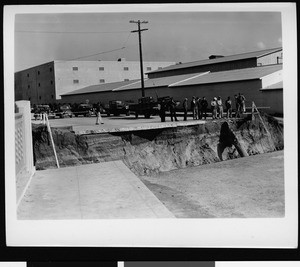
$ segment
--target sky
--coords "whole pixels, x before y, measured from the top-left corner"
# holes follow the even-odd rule
[[[15,14],[15,72],[54,60],[95,60],[114,61],[120,58],[124,58],[128,61],[139,61],[138,34],[130,32],[137,29],[137,25],[128,21],[133,20],[149,21],[147,24],[141,24],[141,28],[149,29],[142,32],[142,49],[144,61],[154,61],[187,62],[206,59],[212,54],[229,55],[279,47],[282,47],[282,33],[281,16],[279,12],[155,12],[131,13],[127,12],[109,13],[81,13]]]

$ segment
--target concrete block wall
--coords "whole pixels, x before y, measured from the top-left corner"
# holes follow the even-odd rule
[[[16,105],[19,112],[15,114],[15,152],[16,174],[17,198],[17,202],[19,201],[30,179],[35,171],[33,155],[32,135],[31,116],[30,102],[25,100],[21,101],[16,101]]]

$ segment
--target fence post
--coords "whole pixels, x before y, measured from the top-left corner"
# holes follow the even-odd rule
[[[44,118],[46,121],[47,128],[49,133],[53,149],[56,161],[57,167],[60,168],[59,162],[58,160],[56,151],[55,146],[52,135],[51,129],[48,118],[48,117],[46,113],[42,115],[44,115]]]

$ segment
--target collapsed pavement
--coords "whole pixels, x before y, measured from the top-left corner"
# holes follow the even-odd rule
[[[252,121],[250,115],[242,119],[207,121],[203,124],[184,126],[179,126],[175,128],[166,128],[131,131],[87,134],[76,134],[71,127],[61,128],[51,128],[59,163],[61,167],[121,160],[137,175],[148,175],[178,169],[212,163],[248,155],[253,155],[282,150],[284,146],[283,137],[283,125],[279,124],[277,120],[266,114],[262,114],[262,122],[258,116]],[[43,125],[33,125],[33,141],[36,170],[56,168],[56,163],[47,128]],[[227,145],[223,146],[220,155],[220,144],[222,144],[221,129],[226,121],[230,130],[238,142],[238,147]]]

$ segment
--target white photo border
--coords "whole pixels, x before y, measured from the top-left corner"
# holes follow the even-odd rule
[[[117,5],[58,5],[4,6],[4,86],[5,120],[5,182],[6,204],[6,228],[7,246],[34,246],[100,247],[170,247],[249,248],[296,248],[298,243],[298,230],[297,173],[297,79],[297,42],[296,19],[296,3],[237,3],[217,4],[177,4]],[[50,220],[36,221],[16,220],[16,203],[14,141],[14,82],[14,19],[16,14],[25,13],[63,13],[102,12],[126,12],[126,10],[133,12],[181,12],[210,11],[219,12],[232,11],[259,12],[263,11],[282,12],[282,37],[284,53],[283,71],[284,79],[284,133],[285,141],[284,160],[285,190],[285,217],[273,219],[266,218],[254,219],[250,218],[244,219],[134,219],[102,220]]]

